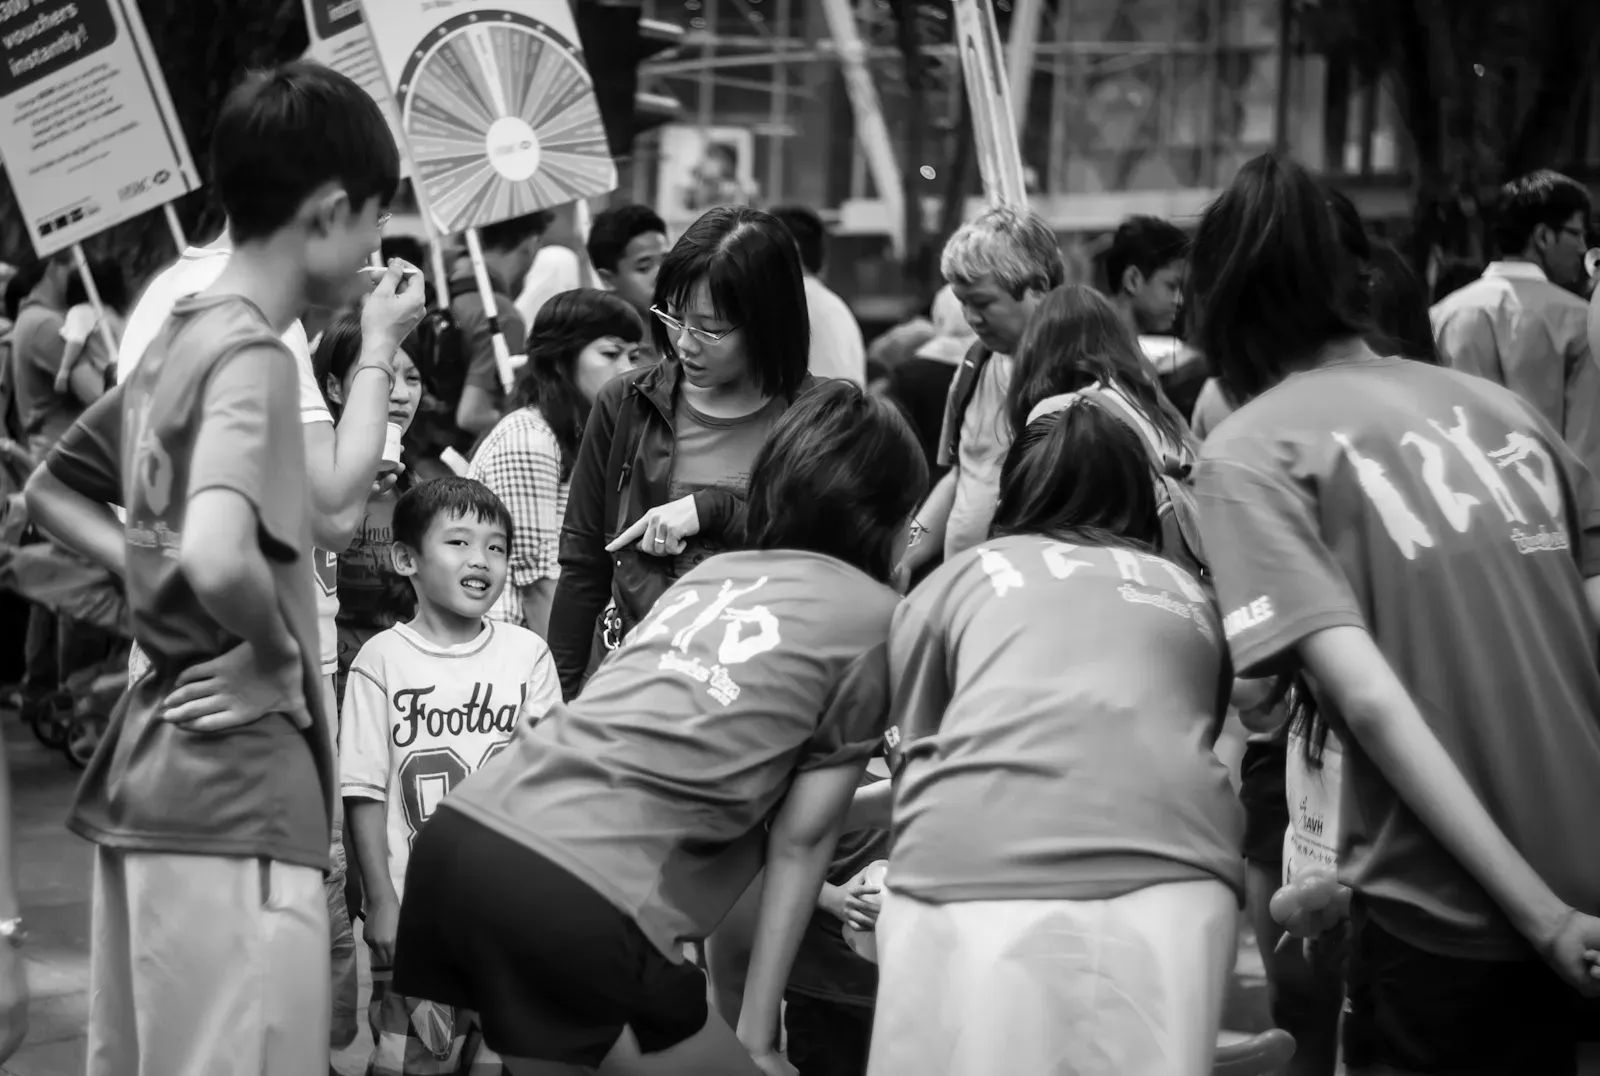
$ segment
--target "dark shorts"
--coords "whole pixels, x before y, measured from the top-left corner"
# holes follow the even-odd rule
[[[1358,901],[1353,913],[1347,981],[1348,1005],[1344,1025],[1344,1060],[1350,1070],[1383,1065],[1414,1073],[1471,1076],[1569,1076],[1575,1072],[1577,1044],[1597,1040],[1599,1009],[1561,981],[1541,960],[1483,961],[1434,954],[1417,948],[1389,933],[1367,916]]]
[[[708,1017],[704,974],[691,964],[674,964],[642,934],[635,922],[599,893],[540,855],[449,808],[441,808],[416,837],[411,853],[397,935],[394,986],[399,993],[475,1010],[480,1016],[486,1044],[500,1055],[598,1067],[627,1025],[646,1054],[670,1048],[701,1031]]]
[[[1240,798],[1245,810],[1246,820],[1244,854],[1247,859],[1268,865],[1282,863],[1284,835],[1289,825],[1286,784],[1287,742],[1277,741],[1247,743],[1241,764]]]

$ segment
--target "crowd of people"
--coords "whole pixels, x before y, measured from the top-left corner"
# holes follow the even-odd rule
[[[25,497],[35,527],[123,582],[133,646],[128,686],[81,780],[67,825],[95,845],[88,1067],[91,1076],[318,1074],[368,1026],[374,1076],[563,1072],[871,1076],[1101,1073],[1201,1076],[1211,1071],[1242,921],[1252,925],[1268,969],[1275,1021],[1296,1038],[1295,1072],[1575,1074],[1600,1030],[1600,849],[1588,821],[1600,812],[1600,511],[1592,311],[1583,297],[1589,194],[1553,172],[1509,183],[1496,217],[1503,258],[1439,302],[1338,192],[1277,156],[1249,161],[1188,235],[1169,222],[1135,217],[1111,237],[1103,290],[1070,281],[1056,234],[1029,209],[991,207],[948,240],[931,314],[867,348],[847,306],[821,284],[823,225],[809,210],[711,207],[677,239],[642,205],[599,214],[586,248],[603,288],[553,287],[537,266],[545,213],[482,230],[493,315],[465,258],[436,302],[404,261],[368,276],[401,167],[384,115],[356,84],[300,62],[251,76],[224,103],[209,152],[226,230],[155,277],[131,309],[108,274],[86,316],[61,261],[29,273],[12,336],[13,383],[37,465]],[[15,880],[0,857],[0,1054],[26,1026]],[[1184,329],[1211,378],[1161,366],[1141,341]],[[1214,747],[1232,713],[1251,733],[1236,784]],[[355,922],[371,958],[374,996],[362,1021]],[[524,361],[508,390],[495,336]]]

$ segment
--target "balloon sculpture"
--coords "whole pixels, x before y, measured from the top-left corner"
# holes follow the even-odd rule
[[[1333,868],[1323,865],[1316,865],[1298,872],[1291,882],[1278,890],[1270,900],[1269,911],[1275,921],[1284,926],[1290,935],[1300,938],[1315,938],[1349,917],[1352,890],[1339,883]]]

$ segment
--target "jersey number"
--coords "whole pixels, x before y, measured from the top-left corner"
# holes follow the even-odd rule
[[[413,837],[432,816],[441,801],[466,777],[485,765],[509,745],[510,740],[504,740],[493,745],[487,750],[476,768],[470,767],[453,748],[438,748],[414,752],[405,759],[398,771],[402,800],[402,808],[409,832]]]

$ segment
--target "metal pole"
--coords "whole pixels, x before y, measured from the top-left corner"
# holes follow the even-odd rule
[[[492,337],[492,345],[502,386],[507,396],[512,395],[515,381],[515,369],[509,349],[499,322],[498,311],[477,228],[468,228],[465,233],[468,252]]]
[[[1279,35],[1277,55],[1277,77],[1274,140],[1275,151],[1280,154],[1288,154],[1290,150],[1290,122],[1289,113],[1291,66],[1291,42],[1293,19],[1293,0],[1279,0]]]
[[[718,20],[718,0],[705,0],[703,16],[707,24],[706,35],[701,50],[702,65],[697,86],[697,123],[702,131],[712,126],[714,118],[714,97],[715,85],[711,62],[715,54]]]
[[[773,44],[778,57],[774,62],[774,74],[771,96],[771,132],[769,136],[768,159],[767,195],[771,203],[782,202],[785,194],[784,171],[787,121],[789,68],[785,57],[787,37],[791,18],[791,0],[776,0],[776,39]]]
[[[175,209],[174,203],[168,202],[163,205],[164,214],[169,230],[176,245],[177,251],[181,255],[188,245],[182,226]]]
[[[1043,7],[1042,0],[1016,0],[1013,6],[1010,37],[1007,50],[1008,82],[1019,135],[1026,127]]]
[[[888,220],[892,251],[897,260],[905,256],[905,225],[904,192],[899,165],[878,95],[866,61],[866,47],[861,38],[849,0],[823,0],[822,9],[839,56],[855,121],[857,136]]]

